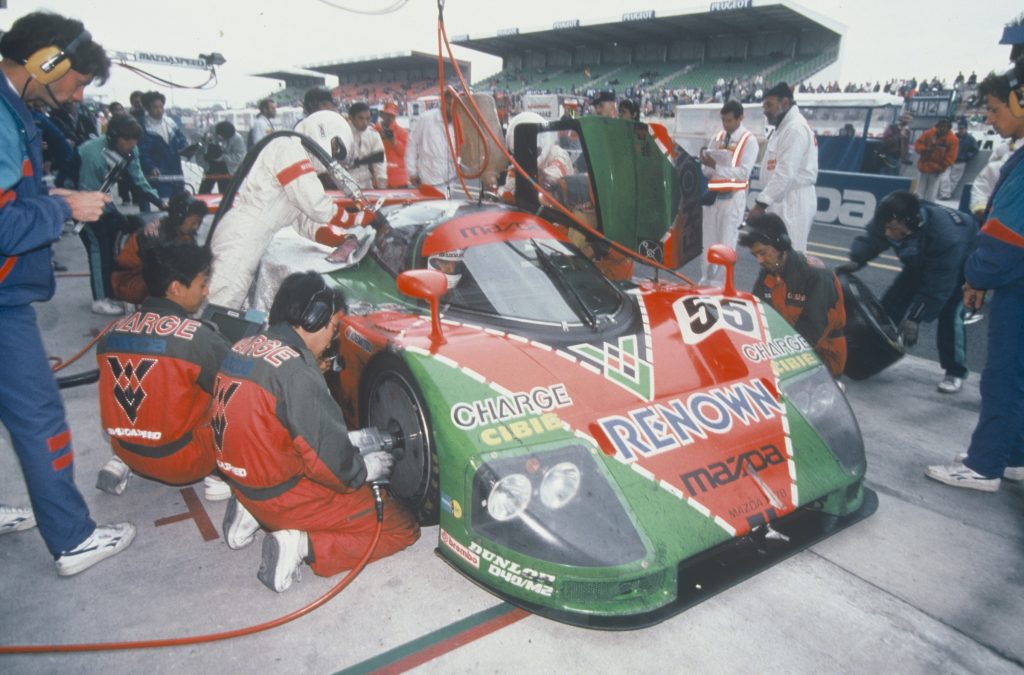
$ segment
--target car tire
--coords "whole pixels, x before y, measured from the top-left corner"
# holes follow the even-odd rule
[[[866,284],[852,274],[840,273],[838,277],[843,291],[846,316],[845,334],[848,354],[844,374],[854,380],[864,380],[882,371],[904,356],[905,348],[898,330]]]
[[[432,436],[428,409],[412,374],[401,359],[388,355],[377,360],[371,367],[364,380],[362,409],[364,426],[374,426],[387,431],[402,439],[402,447],[395,450],[396,460],[390,480],[390,489],[392,496],[410,508],[416,515],[422,525],[433,525],[439,522],[439,467],[436,447]]]

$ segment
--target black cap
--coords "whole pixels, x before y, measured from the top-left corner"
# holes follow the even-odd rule
[[[611,90],[603,90],[596,93],[592,99],[592,104],[595,105],[605,102],[616,102],[616,97],[615,92]]]
[[[771,246],[782,252],[790,250],[792,247],[787,228],[781,217],[773,213],[765,213],[746,222],[745,227],[739,231],[738,244],[747,248],[756,242]]]
[[[764,94],[765,98],[772,96],[780,98],[786,98],[793,99],[793,91],[789,85],[785,82],[781,82],[776,84]]]

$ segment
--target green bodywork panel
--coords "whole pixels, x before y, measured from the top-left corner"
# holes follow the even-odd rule
[[[590,166],[591,179],[597,203],[600,226],[605,236],[635,251],[642,240],[660,241],[672,223],[676,201],[673,194],[673,167],[659,147],[645,124],[594,116],[586,116],[577,120]]]

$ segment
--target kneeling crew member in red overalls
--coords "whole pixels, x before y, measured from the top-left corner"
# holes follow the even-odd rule
[[[143,252],[143,278],[151,294],[133,315],[119,321],[99,342],[96,354],[100,372],[99,391],[101,419],[116,456],[101,471],[96,487],[113,494],[121,494],[132,472],[125,468],[117,470],[118,458],[133,471],[149,478],[176,485],[192,483],[211,473],[215,468],[210,419],[210,406],[214,379],[230,345],[213,327],[191,318],[207,297],[211,252],[192,243],[174,242]]]
[[[224,519],[224,535],[229,548],[240,548],[252,542],[261,524],[271,531],[264,540],[258,579],[277,593],[289,589],[303,561],[319,576],[332,576],[355,566],[371,543],[376,527],[374,498],[369,483],[387,476],[393,459],[387,452],[372,452],[363,457],[351,442],[340,408],[332,398],[320,369],[321,358],[337,336],[340,312],[346,307],[340,292],[327,286],[319,274],[311,272],[290,275],[282,284],[270,309],[268,330],[240,341],[232,347],[218,374],[214,399],[213,425],[218,464],[234,492]],[[409,512],[391,500],[385,502],[383,529],[372,559],[388,556],[413,544],[419,537],[418,523]]]
[[[751,293],[768,303],[786,319],[814,349],[834,377],[841,375],[845,367],[847,355],[847,346],[843,331],[846,319],[841,287],[833,272],[827,269],[819,259],[793,250],[785,224],[777,214],[764,214],[749,221],[739,237],[739,244],[750,249],[762,269]]]

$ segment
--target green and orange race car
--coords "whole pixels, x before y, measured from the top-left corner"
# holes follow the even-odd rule
[[[510,602],[557,620],[598,628],[631,628],[655,623],[874,511],[878,498],[863,486],[866,465],[862,437],[849,403],[809,345],[773,309],[747,293],[656,278],[612,281],[593,262],[600,242],[581,243],[549,211],[484,201],[435,200],[387,208],[387,222],[358,243],[326,277],[348,297],[337,349],[342,370],[332,385],[351,427],[374,425],[402,439],[389,488],[417,511],[423,524],[439,524],[438,554],[464,575]],[[616,229],[616,208],[633,236],[630,247],[663,243],[657,232],[636,234],[638,220],[660,221],[663,234],[679,210],[670,187],[645,200],[637,177],[650,170],[667,186],[679,175],[640,128],[630,122],[585,119],[517,130],[517,148],[533,148],[532,169],[543,183],[543,158],[556,142],[570,159],[577,186],[560,175],[561,195],[584,194],[577,207],[606,232]],[[714,259],[732,269],[736,255],[718,248]],[[616,167],[594,178],[601,163]]]

